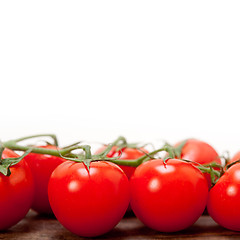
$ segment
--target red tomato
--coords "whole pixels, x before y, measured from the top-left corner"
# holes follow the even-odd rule
[[[181,159],[190,160],[198,163],[204,165],[204,164],[208,164],[214,162],[221,164],[221,161],[218,155],[214,148],[207,143],[199,140],[193,139],[188,139],[186,143],[182,149],[181,154]],[[211,185],[211,179],[209,174],[204,174],[207,179],[209,187],[210,189]],[[176,146],[180,144],[179,142]]]
[[[113,146],[113,147],[109,153],[108,152],[107,157],[116,157],[120,156],[119,160],[120,159],[125,159],[134,160],[146,154],[144,153],[148,153],[148,151],[142,148],[141,147],[141,151],[137,149],[131,148],[124,148],[120,151],[116,151],[117,147],[115,146]],[[136,169],[135,167],[120,165],[119,166],[125,173],[130,180],[130,178]],[[100,153],[107,148],[105,146],[101,148],[94,154],[98,154]]]
[[[138,167],[137,168],[130,181],[131,199],[131,207],[137,217],[147,226],[158,231],[165,232],[173,232],[185,229],[192,225],[202,214],[206,206],[208,193],[208,187],[206,179],[199,169],[189,163],[176,159],[170,159],[166,160],[166,164],[160,159],[145,162]]]
[[[219,224],[224,227],[228,229],[236,231],[240,231],[240,173],[240,164],[238,163],[229,168],[210,191],[208,201],[207,207],[209,215]]]
[[[229,164],[238,160],[240,160],[240,151],[238,151],[229,162],[228,164]]]
[[[115,164],[103,161],[93,162],[90,165],[90,169],[89,173],[83,163],[79,163],[68,161],[58,166],[52,173],[49,183],[48,193],[51,206],[56,217],[63,226],[72,232],[80,236],[87,237],[92,237],[101,235],[111,230],[121,219],[125,213],[129,203],[130,198],[129,187],[129,182],[123,171]]]
[[[201,164],[208,164],[212,162],[215,162],[221,164],[221,161],[215,149],[207,143],[199,140],[193,139],[188,139],[186,143],[182,149],[181,156],[182,159],[190,160]]]
[[[51,214],[52,212],[49,202],[48,197],[48,182],[52,172],[57,166],[65,161],[63,158],[53,156],[44,154],[29,153],[25,158],[32,171],[33,175],[34,184],[35,186],[34,197],[32,205],[32,209],[40,213],[47,214]],[[46,146],[39,146],[42,148],[52,149],[56,149],[56,146],[48,145]]]
[[[0,230],[4,230],[14,225],[22,219],[23,219],[31,207],[33,195],[33,182],[31,170],[23,158],[19,163],[10,167],[11,175],[9,176],[5,176],[0,172],[0,195],[1,193],[0,202]],[[8,158],[15,158],[20,157],[16,153],[8,149],[4,149],[2,157],[3,159]]]

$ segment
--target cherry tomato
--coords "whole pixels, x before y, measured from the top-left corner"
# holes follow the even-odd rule
[[[32,171],[33,175],[34,184],[35,186],[34,197],[32,205],[32,209],[40,213],[47,214],[51,214],[52,212],[49,202],[48,197],[48,182],[52,172],[57,166],[65,161],[63,158],[53,156],[44,154],[29,153],[25,158]],[[48,145],[46,146],[38,146],[42,148],[52,149],[56,149],[56,146]]]
[[[228,164],[234,162],[238,160],[240,160],[240,151],[238,151],[231,159]]]
[[[206,164],[208,164],[214,162],[221,164],[221,161],[215,149],[207,143],[196,139],[188,139],[186,143],[182,149],[181,154],[181,159],[190,160],[194,162],[196,162],[203,165]],[[206,173],[207,174],[204,174],[208,182],[209,188],[211,187],[211,180],[210,175]],[[180,144],[179,142],[176,146]]]
[[[10,167],[11,175],[9,176],[5,176],[0,172],[0,195],[1,193],[0,202],[0,230],[4,230],[9,228],[14,225],[18,222],[25,217],[31,206],[33,197],[33,182],[31,170],[27,164],[24,159],[18,163]],[[16,158],[20,156],[9,149],[4,149],[2,157],[3,159],[8,158]]]
[[[133,148],[124,148],[120,151],[115,151],[117,150],[117,146],[113,146],[113,147],[109,153],[108,152],[107,157],[116,157],[120,156],[119,160],[120,159],[126,159],[133,160],[138,158],[144,155],[149,152],[145,149],[143,148],[139,148],[142,150],[140,150]],[[119,166],[125,173],[130,180],[130,178],[136,169],[135,167],[120,165]],[[96,154],[98,154],[107,148],[105,146],[97,150]]]
[[[189,163],[176,159],[170,159],[166,160],[166,164],[160,159],[159,159],[146,162],[137,167],[130,181],[131,201],[131,206],[136,216],[147,226],[158,231],[165,232],[173,232],[182,230],[190,226],[200,217],[204,210],[207,202],[208,191],[208,187],[206,179],[199,169]]]
[[[87,237],[92,237],[101,235],[111,230],[121,219],[125,213],[129,203],[130,198],[129,187],[129,183],[128,179],[122,170],[115,164],[103,161],[91,162],[90,167],[90,171],[87,170],[83,163],[79,163],[68,161],[58,166],[53,172],[50,179],[48,188],[50,204],[56,217],[62,225],[70,231],[80,236]]]
[[[224,227],[228,229],[236,231],[240,231],[240,191],[240,164],[238,163],[230,167],[224,174],[217,182],[214,187],[210,190],[207,207],[209,215],[219,224]]]
[[[188,139],[186,143],[182,149],[181,154],[181,158],[184,159],[189,160],[202,164],[208,164],[212,162],[215,162],[221,164],[221,161],[215,149],[207,143],[196,139]],[[177,146],[179,144],[178,142]]]

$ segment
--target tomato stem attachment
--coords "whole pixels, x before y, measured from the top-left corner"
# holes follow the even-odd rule
[[[30,148],[32,153],[43,154],[45,154],[60,157],[70,160],[79,162],[83,162],[89,170],[90,161],[91,162],[92,160],[91,147],[88,145],[83,145],[73,144],[67,147],[60,149],[59,150],[56,145],[56,148],[57,149],[52,149],[37,147],[31,147],[18,144],[18,142],[29,139],[37,137],[44,137],[49,136],[53,139],[55,144],[59,144],[58,143],[56,136],[52,134],[41,134],[37,135],[34,135],[30,136],[7,141],[1,144],[0,155],[2,150],[6,148],[13,150],[23,151],[25,152],[29,152]],[[71,152],[78,149],[82,149],[85,153],[84,155],[82,154],[75,154]]]
[[[222,166],[220,164],[213,162],[213,163],[202,165],[198,165],[197,168],[203,173],[209,173],[211,178],[211,183],[212,187],[215,185],[219,178],[223,175],[224,171]],[[219,170],[214,169],[214,168],[218,168]]]
[[[37,147],[31,147],[31,153],[45,154],[64,158],[68,160],[79,162],[83,162],[89,171],[89,168],[91,161],[103,161],[103,160],[112,162],[116,164],[121,165],[136,167],[144,162],[154,158],[157,153],[164,151],[169,154],[162,160],[166,161],[169,158],[181,157],[181,151],[186,142],[187,141],[183,141],[178,147],[174,147],[167,143],[162,147],[153,151],[142,156],[137,159],[131,160],[133,159],[120,159],[120,156],[116,157],[107,157],[107,154],[111,151],[113,146],[118,146],[119,152],[124,148],[129,146],[126,140],[123,136],[118,137],[117,139],[110,144],[106,146],[105,150],[104,150],[99,154],[91,155],[91,147],[88,145],[78,145],[80,142],[68,146],[63,148],[57,148],[58,142],[57,137],[53,134],[37,134],[39,135],[34,135],[26,137],[18,138],[14,140],[10,140],[2,143],[2,148],[8,148],[12,150],[25,151],[23,152],[29,151],[30,147],[19,144],[21,141],[33,138],[40,137],[51,137],[56,145],[56,149],[52,149]],[[84,154],[76,154],[72,152],[81,148],[84,152]],[[130,146],[138,148],[136,143]]]
[[[27,155],[31,152],[31,148],[30,148],[25,152],[24,153],[24,154],[18,157],[14,158],[8,158],[2,159],[2,156],[1,157],[0,168],[0,172],[5,176],[9,176],[11,175],[10,166],[12,166],[18,163]],[[1,147],[1,148],[0,152],[1,151],[5,149]],[[2,155],[2,153],[0,154]]]
[[[116,140],[111,143],[107,145],[106,149],[104,149],[100,154],[99,152],[98,156],[104,157],[108,156],[107,155],[111,150],[114,146],[118,146],[121,141],[122,143],[121,145],[122,147],[127,145],[126,137],[125,139],[123,136],[119,136]]]
[[[167,151],[169,149],[165,147],[163,147],[158,149],[157,149],[138,158],[134,160],[128,159],[123,159],[125,160],[119,159],[112,158],[114,159],[112,159],[108,158],[107,160],[116,164],[120,165],[136,167],[143,163],[143,162],[147,161],[151,159],[154,159],[154,155],[158,153],[163,151]]]

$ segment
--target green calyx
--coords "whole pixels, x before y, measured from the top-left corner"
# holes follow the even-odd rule
[[[22,160],[29,152],[40,154],[45,154],[64,158],[64,159],[73,161],[78,162],[82,162],[86,167],[89,172],[90,164],[93,161],[99,161],[103,160],[108,161],[115,161],[119,157],[111,158],[105,157],[108,153],[115,144],[120,144],[122,147],[126,145],[126,141],[124,137],[120,137],[106,148],[105,151],[98,155],[91,155],[91,146],[87,145],[79,145],[80,142],[75,143],[65,147],[58,149],[58,142],[57,137],[53,134],[40,134],[38,135],[34,135],[7,141],[1,144],[0,149],[0,172],[6,176],[8,176],[11,174],[10,167],[16,164]],[[52,145],[56,146],[56,149],[50,149],[46,148],[36,147],[21,145],[20,142],[34,138],[38,138],[39,137],[50,137],[53,141]],[[12,158],[2,159],[2,154],[5,147],[12,150],[22,151],[25,153],[18,158]],[[72,153],[76,150],[84,150],[80,153]]]
[[[98,154],[93,155],[91,152],[91,145],[80,145],[81,141],[62,148],[58,148],[58,141],[56,136],[52,134],[42,134],[40,135],[36,135],[20,138],[13,140],[7,141],[0,144],[0,171],[3,175],[8,176],[11,174],[10,167],[16,164],[22,160],[28,153],[33,152],[31,153],[45,154],[64,158],[64,159],[83,163],[88,171],[90,170],[90,166],[91,162],[96,161],[109,161],[118,165],[122,165],[127,166],[136,167],[145,162],[155,158],[156,154],[160,152],[167,152],[166,157],[163,158],[164,164],[167,159],[172,158],[177,158],[181,159],[181,155],[182,149],[188,140],[182,142],[176,148],[167,143],[164,144],[163,147],[157,149],[149,153],[144,153],[144,155],[134,160],[130,159],[120,159],[121,156],[113,157],[107,157],[108,153],[111,151],[114,146],[118,146],[116,150],[121,152],[126,147],[130,148],[139,149],[145,146],[138,143],[133,143],[129,144],[124,137],[120,136],[114,141],[110,144],[105,146],[107,147],[104,150]],[[37,147],[31,147],[20,144],[21,141],[28,140],[37,137],[50,137],[57,149],[52,149]],[[213,183],[216,183],[216,178],[220,177],[222,173],[213,168],[220,167],[216,165],[211,165],[205,166],[198,164],[198,168],[203,172],[207,172],[211,175]],[[2,154],[5,147],[12,150],[24,151],[24,154],[18,158],[12,158],[2,159]],[[83,150],[79,153],[76,153],[76,150]]]
[[[3,145],[1,143],[0,148],[0,173],[1,173],[5,176],[10,176],[11,174],[11,172],[10,167],[17,164],[27,155],[31,152],[31,148],[30,148],[25,152],[24,153],[24,154],[18,157],[14,158],[6,158],[2,159],[2,156],[4,149]]]
[[[222,167],[220,164],[213,162],[209,164],[199,165],[197,167],[202,173],[206,173],[210,174],[211,180],[211,187],[212,187],[216,184],[219,179],[224,173],[223,165]]]
[[[118,148],[115,150],[120,152],[124,150],[124,148],[130,148],[137,149],[141,151],[143,147],[148,144],[142,145],[138,143],[128,143],[126,139],[122,136],[119,137],[105,148],[101,153],[94,155],[91,154],[91,147],[88,145],[78,145],[82,142],[78,142],[62,148],[57,148],[58,142],[56,135],[52,134],[38,134],[7,141],[1,144],[0,155],[1,159],[0,168],[0,172],[6,176],[11,175],[10,168],[12,165],[16,164],[24,158],[29,152],[41,154],[45,154],[64,158],[64,159],[73,161],[78,162],[82,162],[86,167],[88,171],[92,161],[109,161],[119,165],[122,165],[136,167],[142,163],[151,159],[153,159],[156,154],[162,151],[168,152],[168,158],[173,158],[176,156],[180,156],[180,152],[185,143],[183,143],[176,148],[173,147],[168,144],[166,144],[161,148],[155,150],[149,153],[142,152],[145,154],[141,157],[133,160],[129,159],[120,159],[121,155],[117,157],[107,157],[108,154],[112,149],[115,145]],[[51,149],[31,146],[27,146],[20,144],[20,142],[31,139],[40,137],[49,137],[53,141],[52,145],[56,146],[56,149]],[[2,153],[4,148],[26,152],[18,158],[6,159],[2,159]],[[84,152],[77,154],[72,151],[79,150],[79,149]]]

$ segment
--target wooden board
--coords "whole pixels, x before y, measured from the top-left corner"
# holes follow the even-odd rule
[[[240,239],[240,233],[227,230],[223,228],[218,225],[208,216],[201,216],[199,220],[192,226],[188,229],[177,233],[168,234],[164,234],[150,229],[143,225],[138,219],[131,215],[124,217],[121,221],[112,231],[105,235],[94,239],[205,239],[209,240],[226,239]],[[84,239],[73,234],[64,228],[56,219],[52,218],[48,218],[39,215],[32,211],[30,211],[26,217],[26,218],[13,227],[6,231],[0,233],[0,239],[23,240],[45,240],[50,239],[59,240],[67,240]]]

